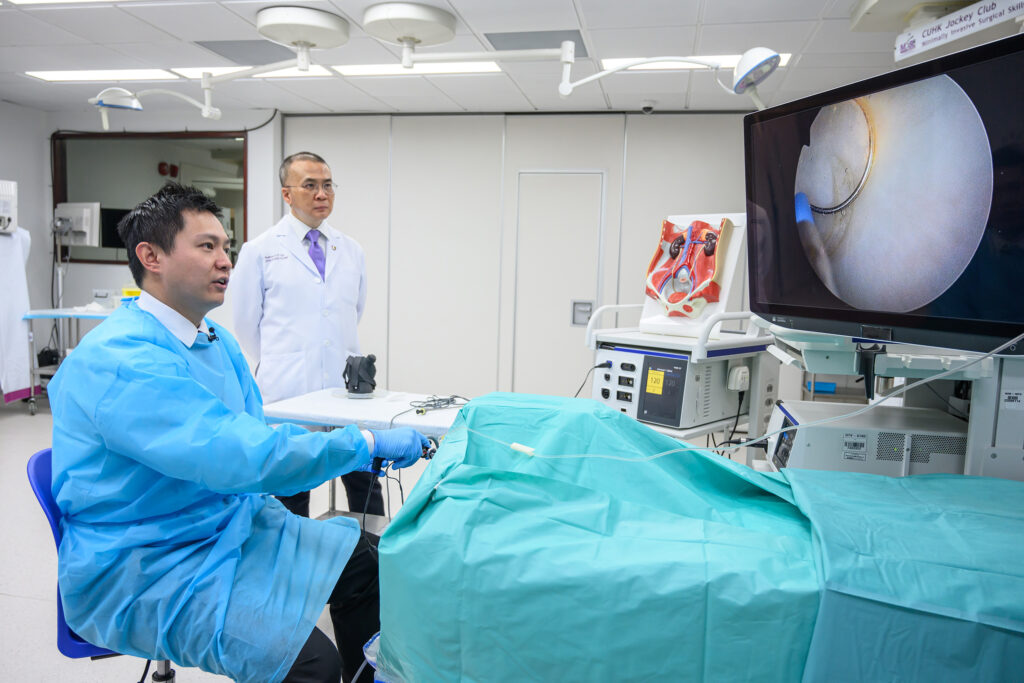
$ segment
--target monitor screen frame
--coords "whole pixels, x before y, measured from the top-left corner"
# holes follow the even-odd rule
[[[990,351],[1024,332],[1024,321],[1018,323],[914,315],[910,317],[900,313],[852,309],[822,308],[765,301],[758,288],[758,241],[754,232],[764,228],[755,200],[752,129],[759,124],[941,75],[957,69],[1018,53],[1024,53],[1024,33],[1013,36],[877,76],[746,115],[744,119],[745,178],[748,236],[747,240],[749,299],[751,312],[780,327],[846,336],[858,341],[914,344],[971,351]],[[1001,352],[1005,355],[1024,355],[1024,343],[1019,343]]]

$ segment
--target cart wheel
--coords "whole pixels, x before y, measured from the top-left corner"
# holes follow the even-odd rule
[[[37,407],[36,400],[33,398],[29,400],[29,412],[31,416],[35,416],[37,413]]]

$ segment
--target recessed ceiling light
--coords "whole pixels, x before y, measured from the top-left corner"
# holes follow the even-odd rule
[[[707,68],[699,64],[677,61],[665,61],[648,63],[629,68],[628,71],[686,70],[694,69],[703,69]],[[739,61],[742,55],[719,55],[693,56],[695,60],[712,61],[719,63],[722,68],[733,68]],[[606,59],[601,60],[602,68],[606,70],[615,68],[627,63],[645,58],[642,57]],[[780,66],[786,66],[791,56],[791,53],[780,53]]]
[[[454,62],[420,63],[414,64],[412,68],[406,68],[399,64],[343,65],[337,65],[330,67],[345,76],[393,76],[476,73],[489,73],[502,72],[496,61],[481,61],[479,62]]]
[[[333,76],[324,66],[312,64],[307,71],[301,71],[296,67],[279,70],[261,74],[254,76],[254,78],[299,78],[314,77]]]
[[[185,78],[194,79],[200,79],[203,73],[209,73],[214,76],[217,76],[235,72],[250,68],[249,66],[235,66],[231,67],[200,67],[172,68],[171,71]]]
[[[166,80],[178,80],[178,76],[168,71],[160,69],[112,69],[110,70],[71,70],[49,71],[26,71],[27,75],[46,81],[94,81],[98,82],[119,81],[143,81]]]

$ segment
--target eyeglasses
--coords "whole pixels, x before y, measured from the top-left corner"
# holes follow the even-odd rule
[[[337,185],[331,181],[325,181],[322,183],[318,183],[313,181],[309,181],[297,186],[284,185],[283,187],[292,188],[299,188],[310,193],[316,193],[321,189],[326,194],[334,194],[336,189]]]

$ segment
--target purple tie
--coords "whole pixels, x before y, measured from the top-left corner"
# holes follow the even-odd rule
[[[316,229],[310,229],[307,233],[307,237],[310,241],[309,251],[308,252],[322,279],[325,279],[325,254],[319,244],[320,231]]]

